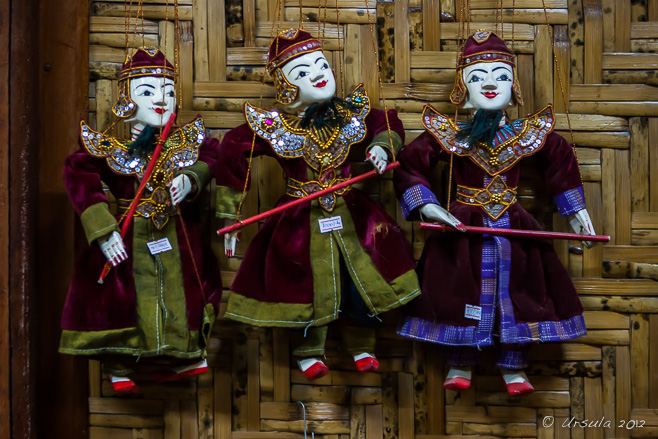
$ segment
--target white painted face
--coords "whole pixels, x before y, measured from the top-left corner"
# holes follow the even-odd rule
[[[498,110],[506,108],[512,100],[512,90],[514,77],[512,67],[508,64],[501,62],[480,62],[468,66],[463,69],[463,79],[468,91],[468,94],[464,108],[469,108],[489,110]]]
[[[299,106],[304,108],[315,102],[321,102],[331,98],[335,95],[336,89],[336,83],[334,75],[329,64],[322,51],[314,51],[297,57],[285,64],[282,68],[283,73],[288,81],[299,88],[297,101],[292,105],[296,107]]]
[[[160,127],[164,126],[175,109],[176,105],[175,88],[173,80],[168,78],[147,76],[130,79],[130,96],[137,106],[135,113],[128,121],[133,121],[154,127]]]

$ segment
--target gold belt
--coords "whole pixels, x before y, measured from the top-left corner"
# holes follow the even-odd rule
[[[491,218],[495,220],[499,218],[510,206],[516,202],[516,188],[509,188],[504,180],[500,176],[496,176],[485,188],[474,188],[458,185],[456,200],[464,204],[480,206]]]
[[[166,224],[171,216],[177,215],[178,208],[171,203],[169,194],[166,189],[158,186],[149,197],[142,197],[139,201],[134,216],[140,216],[146,218],[150,218],[158,230],[162,229]],[[117,199],[118,214],[123,214],[127,212],[132,201],[129,199]]]
[[[313,180],[306,182],[301,182],[291,178],[288,179],[286,192],[290,197],[301,198],[331,187],[337,184],[345,181],[349,179],[349,178],[332,178],[329,182],[325,182],[317,180]],[[326,194],[319,198],[319,202],[321,207],[328,212],[333,211],[336,201],[336,197],[341,195],[352,188],[348,186],[327,194]]]

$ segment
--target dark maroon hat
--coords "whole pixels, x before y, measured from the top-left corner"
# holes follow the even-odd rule
[[[127,55],[118,77],[119,80],[136,77],[145,76],[151,76],[166,77],[174,79],[175,75],[175,71],[173,65],[166,59],[164,54],[159,49],[152,47],[140,47],[135,52]]]
[[[303,54],[315,51],[322,50],[322,44],[309,33],[301,29],[292,28],[282,32],[274,39],[270,45],[266,68],[271,72],[277,68],[281,67],[290,60]]]
[[[469,37],[465,44],[460,57],[460,68],[478,62],[504,62],[513,66],[515,65],[513,55],[506,45],[504,41],[491,31],[483,30],[479,30]]]

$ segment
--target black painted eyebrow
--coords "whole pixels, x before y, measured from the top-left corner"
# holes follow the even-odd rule
[[[471,71],[468,75],[470,76],[472,73],[477,72],[481,72],[486,74],[489,73],[485,70],[481,69],[475,69]]]
[[[295,66],[289,70],[288,74],[290,74],[295,68],[300,67],[310,67],[310,65],[308,64],[299,64]]]
[[[142,83],[144,84],[140,84],[135,88],[138,88],[144,86],[151,87],[149,88],[155,89],[156,87],[150,84]]]
[[[511,69],[507,68],[509,67],[503,66],[499,66],[501,67],[497,67],[492,70],[493,71],[495,71],[500,69],[504,69],[510,72],[511,72]]]
[[[316,59],[314,63],[316,63],[321,60],[325,60],[326,62],[326,58],[322,55]]]

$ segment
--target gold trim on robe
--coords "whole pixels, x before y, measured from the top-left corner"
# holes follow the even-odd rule
[[[456,123],[449,117],[437,111],[428,104],[424,109],[422,119],[423,124],[428,131],[439,143],[446,152],[468,157],[491,176],[500,174],[512,168],[521,158],[534,154],[542,148],[549,134],[555,129],[555,118],[550,103],[542,110],[529,116],[512,121],[499,129],[492,146],[481,142],[476,145],[470,145],[466,139],[461,140],[456,137],[458,131],[466,124],[462,122]]]

